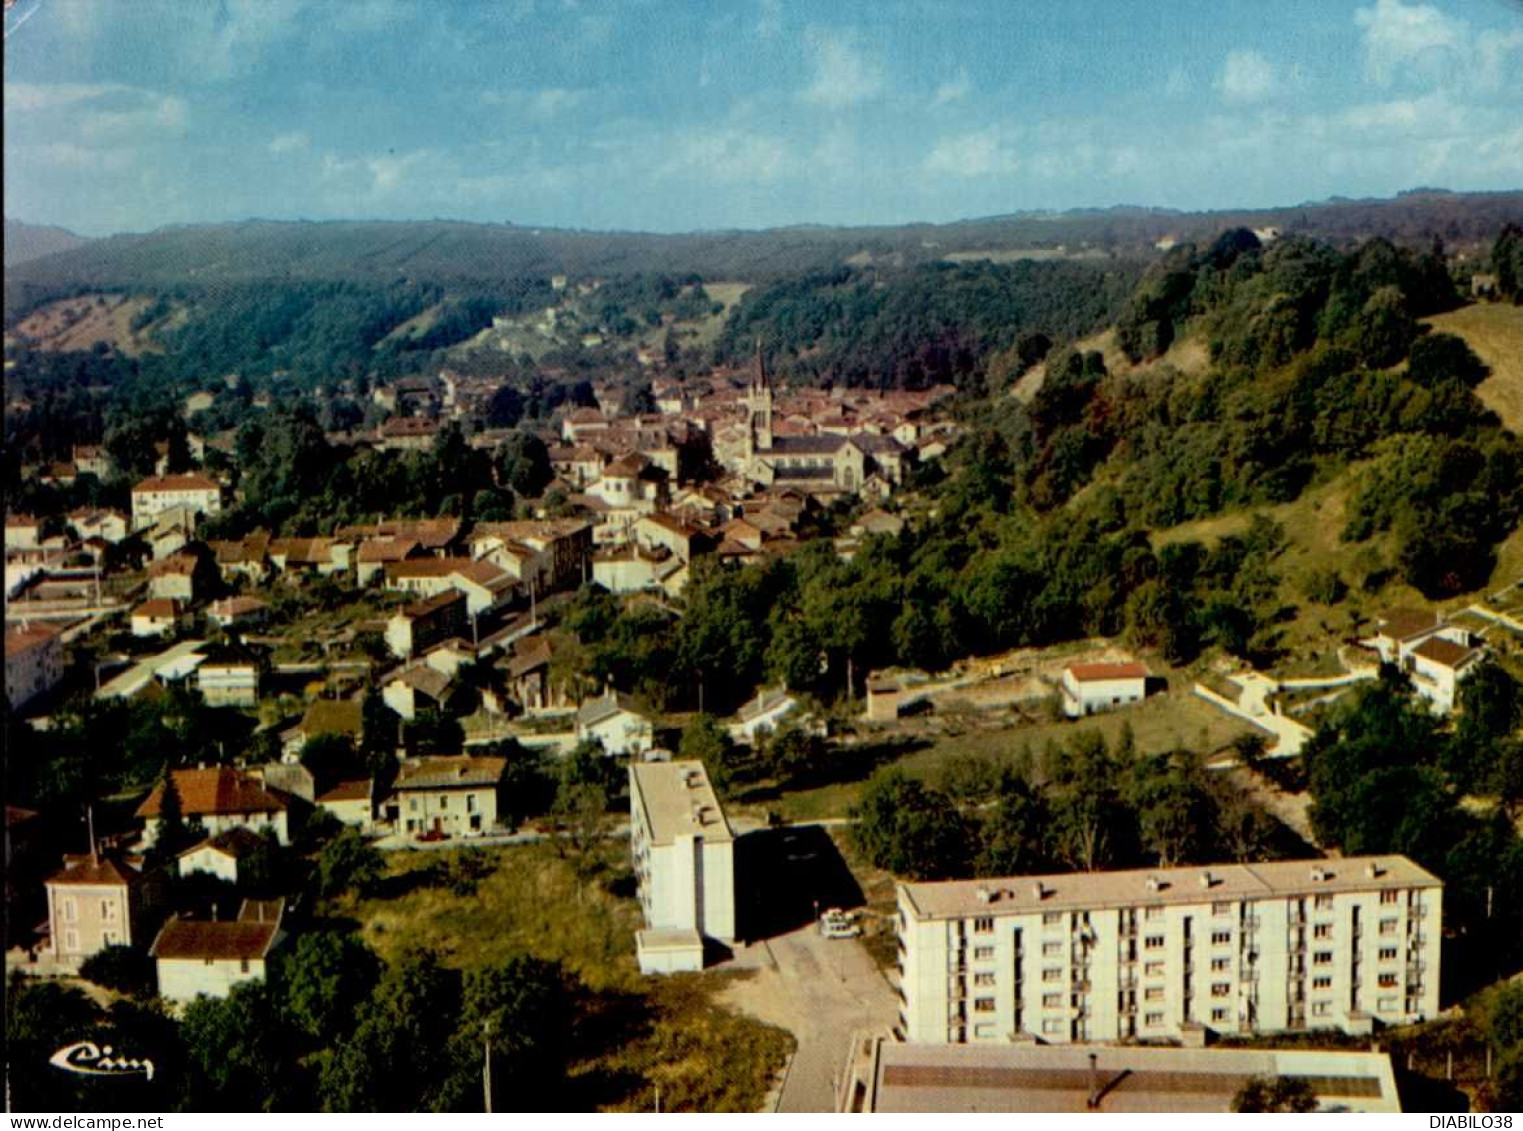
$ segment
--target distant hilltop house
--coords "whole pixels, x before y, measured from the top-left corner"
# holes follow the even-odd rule
[[[1148,671],[1142,663],[1092,663],[1074,664],[1064,669],[1061,679],[1061,694],[1064,713],[1071,718],[1078,718],[1143,700],[1147,692]]]
[[[199,517],[221,513],[221,488],[217,482],[202,474],[154,476],[141,481],[131,491],[133,529],[143,529],[154,524],[160,514],[173,507],[185,507]]]
[[[1467,630],[1457,625],[1447,625],[1432,611],[1396,609],[1376,619],[1376,634],[1360,643],[1378,654],[1382,662],[1396,666],[1408,677],[1414,690],[1436,713],[1447,714],[1454,709],[1460,682],[1467,677],[1484,654]]]
[[[149,952],[156,963],[159,995],[172,1002],[187,1003],[199,997],[226,998],[239,983],[264,979],[268,956],[283,937],[284,900],[244,900],[235,921],[172,919],[161,928]]]

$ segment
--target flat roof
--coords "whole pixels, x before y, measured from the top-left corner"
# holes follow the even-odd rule
[[[879,1041],[874,1053],[870,1092],[860,1100],[863,1110],[877,1112],[949,1113],[954,1112],[1227,1112],[1238,1090],[1253,1077],[1292,1077],[1305,1080],[1317,1095],[1323,1109],[1398,1113],[1401,1109],[1388,1054],[1378,1052],[1254,1049],[1192,1049],[1136,1046],[924,1045]]]
[[[635,763],[631,767],[634,795],[643,807],[653,843],[669,844],[682,835],[697,835],[714,842],[733,841],[733,833],[700,761],[683,761]]]
[[[1404,857],[1391,855],[1150,869],[999,878],[899,885],[921,918],[928,919],[1152,905],[1182,904],[1400,888],[1443,886],[1439,879]]]

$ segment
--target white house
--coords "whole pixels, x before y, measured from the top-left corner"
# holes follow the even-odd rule
[[[55,687],[62,681],[64,673],[64,656],[61,631],[42,624],[25,623],[7,629],[5,635],[5,694],[11,708],[18,709]]]
[[[629,699],[619,692],[609,690],[603,696],[586,702],[578,710],[576,726],[577,741],[599,740],[608,756],[639,755],[653,746],[653,727],[651,721],[634,710]]]
[[[283,900],[265,901],[245,900],[235,921],[200,921],[172,919],[162,927],[149,953],[156,963],[159,995],[172,1002],[187,1003],[201,996],[224,998],[240,983],[264,979],[269,954],[282,937]]]
[[[127,516],[115,510],[86,508],[72,512],[69,517],[69,522],[82,540],[97,537],[113,544],[123,541],[129,532],[129,522]]]
[[[1148,673],[1143,663],[1092,663],[1071,665],[1064,670],[1061,681],[1063,708],[1068,717],[1077,718],[1142,700],[1145,696]]]
[[[382,699],[403,720],[414,720],[420,710],[439,710],[448,695],[453,680],[449,675],[425,663],[416,663],[401,670],[382,687]]]
[[[202,651],[203,660],[196,670],[197,687],[208,704],[215,705],[254,706],[258,703],[266,661],[263,651],[244,644],[208,644]]]
[[[197,474],[155,476],[139,482],[131,491],[133,529],[142,529],[152,525],[161,513],[175,507],[184,507],[200,517],[219,513],[221,508],[221,489],[218,483],[206,476]]]
[[[758,736],[776,730],[783,721],[798,709],[799,703],[783,686],[771,689],[763,688],[753,699],[742,706],[737,713],[736,722],[729,726],[729,732],[735,741],[755,746]]]
[[[224,766],[210,768],[175,770],[170,774],[179,798],[181,813],[185,819],[199,818],[208,835],[214,836],[234,828],[244,827],[257,831],[272,829],[282,845],[289,845],[288,804],[283,795],[264,786],[257,776]],[[135,815],[145,820],[144,845],[150,847],[158,836],[165,784],[161,781],[138,808]]]
[[[177,858],[178,875],[185,877],[201,871],[233,884],[238,883],[239,863],[264,845],[262,836],[247,828],[235,827],[202,841],[180,853]]]
[[[337,782],[327,790],[317,795],[315,803],[345,824],[367,831],[372,827],[374,815],[373,798],[373,782],[368,777]]]
[[[637,934],[638,961],[643,974],[703,969],[705,938],[731,943],[736,936],[734,884],[734,835],[700,761],[696,761],[637,762],[630,766],[631,851],[646,928]]]
[[[505,758],[462,755],[409,758],[401,764],[384,808],[386,817],[398,831],[410,834],[433,832],[456,836],[469,836],[490,830],[497,824],[498,790],[506,764]]]
[[[179,600],[167,598],[155,598],[143,602],[132,610],[130,617],[130,630],[132,635],[138,637],[163,636],[172,633],[184,616],[184,607]]]

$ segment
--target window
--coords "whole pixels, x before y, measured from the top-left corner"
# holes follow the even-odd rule
[[[1319,894],[1314,897],[1314,909],[1321,910],[1331,909],[1333,905],[1333,896],[1326,894]]]
[[[1382,947],[1379,951],[1379,961],[1392,961],[1396,960],[1398,953],[1397,948],[1393,947]]]
[[[1148,987],[1145,991],[1144,1000],[1152,1002],[1160,1001],[1164,1000],[1165,992],[1164,988],[1159,986]]]
[[[117,905],[116,901],[113,897],[112,899],[102,899],[100,907],[101,911],[101,919],[105,922],[112,922],[116,920]]]
[[[978,961],[992,960],[994,956],[994,948],[991,946],[981,946],[974,949],[974,959]]]
[[[1060,941],[1050,941],[1044,943],[1042,951],[1044,957],[1060,957],[1063,952],[1064,944]]]
[[[1050,1036],[1061,1035],[1064,1031],[1064,1022],[1059,1019],[1048,1019],[1043,1021],[1042,1028],[1043,1033]]]
[[[995,997],[979,997],[974,999],[974,1012],[979,1013],[990,1013],[995,1011]]]
[[[1063,994],[1059,993],[1048,993],[1043,995],[1042,1000],[1042,1007],[1050,1009],[1057,1008],[1061,1008],[1063,1003]]]
[[[439,802],[438,807],[440,810],[444,810],[448,808],[448,794],[441,794],[439,797]]]
[[[1144,967],[1144,974],[1149,977],[1158,976],[1162,976],[1164,972],[1164,962],[1147,962]]]
[[[1043,925],[1048,926],[1061,925],[1063,918],[1063,913],[1059,912],[1046,912],[1043,916]]]
[[[1220,957],[1211,959],[1211,967],[1212,972],[1225,972],[1231,969],[1231,958]]]
[[[79,938],[77,930],[70,929],[65,931],[64,935],[65,945],[65,950],[72,953],[79,951]]]
[[[1328,1001],[1313,1002],[1311,1011],[1312,1015],[1318,1017],[1323,1017],[1330,1016],[1332,1012],[1332,1002]]]
[[[1224,1023],[1228,1021],[1229,1017],[1229,1011],[1224,1008],[1216,1008],[1211,1011],[1211,1020],[1215,1023]]]
[[[1147,920],[1154,920],[1162,917],[1162,908],[1158,906],[1151,906],[1144,909],[1144,918]]]
[[[1313,961],[1313,965],[1328,965],[1332,963],[1333,955],[1332,951],[1318,951],[1314,952]]]
[[[1211,984],[1211,996],[1216,997],[1227,997],[1230,993],[1230,983],[1224,982],[1217,982]]]
[[[1211,944],[1217,946],[1230,945],[1231,941],[1231,931],[1217,931],[1211,933]]]
[[[1398,998],[1394,997],[1384,997],[1377,1000],[1377,1011],[1384,1013],[1395,1012],[1398,1008]]]
[[[240,972],[244,974],[250,973],[249,972],[250,967],[248,958],[240,959]]]
[[[1228,902],[1216,902],[1212,904],[1212,914],[1215,916],[1224,916],[1230,914],[1232,904]]]
[[[77,920],[77,906],[73,897],[61,899],[60,903],[61,915],[64,921],[71,922]]]
[[[1378,984],[1380,988],[1394,988],[1398,985],[1397,975],[1393,973],[1383,973],[1378,976]]]
[[[1144,1025],[1152,1027],[1162,1026],[1164,1014],[1160,1011],[1153,1012],[1149,1012],[1144,1015]]]
[[[1161,949],[1164,945],[1164,936],[1160,935],[1151,935],[1145,937],[1145,949]]]
[[[990,1025],[975,1025],[974,1034],[976,1038],[987,1039],[997,1037],[997,1031],[996,1026]]]
[[[476,805],[477,799],[474,793],[465,795],[466,813],[474,813],[476,810]]]
[[[1380,893],[1380,903],[1383,905],[1393,905],[1399,903],[1399,893],[1395,890],[1385,890]]]
[[[994,922],[992,917],[981,917],[975,918],[973,928],[975,933],[992,933]]]
[[[1332,977],[1323,975],[1325,976],[1318,976],[1313,979],[1313,989],[1327,989],[1331,987],[1332,983]]]
[[[1042,980],[1045,982],[1057,982],[1062,981],[1063,971],[1061,967],[1046,967],[1043,971],[1043,976]]]
[[[1319,939],[1326,939],[1332,937],[1332,924],[1317,924],[1314,928],[1314,938]]]
[[[995,974],[988,972],[975,973],[974,980],[975,986],[987,987],[995,985]]]
[[[415,797],[409,797],[409,812],[418,812],[418,799]]]
[[[1382,935],[1390,935],[1395,934],[1397,930],[1398,920],[1394,918],[1380,919],[1378,931]]]
[[[111,946],[118,945],[121,941],[117,932],[107,930],[103,932],[103,942],[105,946]]]

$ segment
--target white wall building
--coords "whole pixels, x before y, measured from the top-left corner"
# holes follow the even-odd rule
[[[1459,642],[1441,635],[1433,635],[1410,650],[1405,662],[1414,691],[1431,705],[1435,712],[1448,714],[1454,709],[1460,681],[1467,677],[1483,656],[1481,650]]]
[[[498,791],[506,764],[505,758],[460,755],[420,757],[406,760],[400,766],[385,808],[387,817],[399,831],[409,834],[440,833],[452,836],[476,835],[494,829],[498,819]]]
[[[1061,682],[1063,708],[1067,717],[1076,718],[1140,701],[1146,696],[1147,668],[1139,663],[1092,663],[1071,665],[1064,669]]]
[[[798,701],[782,686],[775,688],[763,688],[753,699],[742,706],[737,713],[736,721],[729,726],[729,733],[735,741],[755,746],[758,736],[775,731],[799,706]]]
[[[5,634],[5,695],[11,709],[19,709],[61,682],[64,674],[64,655],[61,631],[41,624],[25,624],[7,630]]]
[[[131,495],[133,529],[143,529],[154,524],[160,514],[176,507],[184,507],[199,516],[219,514],[221,507],[221,488],[217,482],[203,475],[188,474],[151,477],[140,482],[133,488]]]
[[[608,755],[615,756],[627,755],[638,756],[653,746],[653,727],[651,721],[634,711],[629,698],[611,689],[600,698],[587,701],[578,710],[576,726],[577,741],[598,740]]]
[[[700,761],[634,763],[631,767],[631,851],[647,928],[636,936],[640,967],[645,974],[702,969],[704,937],[730,942],[735,939],[734,835]]]
[[[1207,1030],[1225,1034],[1321,1029],[1368,1034],[1375,1023],[1399,1025],[1437,1017],[1443,886],[1437,878],[1403,857],[1370,857],[900,885],[901,1031],[911,1042],[956,1043],[1034,1039],[1054,1043],[1160,1039],[1203,1040]]]
[[[159,994],[169,1001],[186,1003],[200,996],[224,998],[240,983],[264,979],[268,955],[282,937],[281,922],[284,902],[245,900],[236,921],[197,921],[174,919],[163,925],[149,953],[155,959]]]

